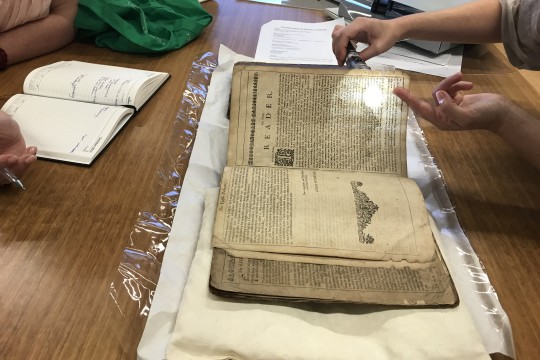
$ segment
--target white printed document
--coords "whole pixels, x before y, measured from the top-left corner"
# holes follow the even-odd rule
[[[262,26],[257,47],[255,61],[278,63],[307,64],[330,65],[337,65],[337,61],[332,50],[332,40],[331,35],[335,25],[345,25],[343,18],[330,21],[318,23],[305,23],[290,21],[276,20],[268,22]]]

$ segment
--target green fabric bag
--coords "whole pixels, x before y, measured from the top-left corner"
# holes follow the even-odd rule
[[[163,52],[178,49],[197,37],[212,20],[212,16],[201,6],[197,0],[79,0],[79,7],[75,22],[78,32],[78,39],[94,39],[96,45],[127,53],[152,53]]]

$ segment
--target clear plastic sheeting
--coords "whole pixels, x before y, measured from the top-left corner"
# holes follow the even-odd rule
[[[456,213],[446,190],[446,186],[442,173],[438,168],[427,146],[427,142],[414,114],[410,112],[408,122],[408,150],[416,151],[414,158],[418,163],[411,162],[411,157],[408,153],[409,177],[416,180],[424,196],[428,212],[432,216],[443,239],[440,243],[446,256],[446,261],[450,264],[455,284],[458,289],[462,304],[466,305],[477,327],[482,335],[486,348],[490,353],[499,352],[515,359],[515,353],[510,323],[507,315],[499,303],[495,290],[491,284],[482,264],[473,249],[468,239],[460,226]]]
[[[164,190],[160,195],[159,210],[152,212],[140,212],[139,219],[124,251],[122,260],[118,268],[117,277],[110,286],[110,295],[126,323],[134,323],[138,319],[149,317],[145,332],[139,345],[139,359],[163,359],[171,336],[189,267],[189,263],[198,237],[199,227],[194,222],[201,221],[203,188],[217,186],[219,174],[222,170],[227,130],[221,124],[226,122],[225,113],[233,62],[248,60],[227,49],[220,49],[220,70],[215,73],[212,87],[213,98],[209,99],[199,133],[199,142],[194,153],[196,161],[188,176],[180,206],[187,214],[175,220],[175,228],[183,230],[171,242],[167,256],[177,262],[173,265],[169,262],[163,263],[169,277],[154,300],[155,307],[149,315],[163,256],[167,243],[183,179],[191,153],[199,118],[206,98],[210,76],[218,64],[211,54],[206,54],[194,63],[175,124],[174,133],[158,171]],[[424,135],[417,123],[414,114],[410,113],[408,121],[407,143],[408,175],[418,183],[423,193],[428,211],[434,219],[440,234],[439,243],[459,293],[461,304],[467,307],[489,353],[501,353],[515,358],[510,324],[484,269],[462,229],[447,193],[443,177],[428,149]],[[139,340],[137,336],[125,339],[125,345]]]
[[[154,189],[150,189],[158,201],[152,205],[155,209],[139,212],[137,221],[126,243],[116,275],[109,288],[109,294],[118,310],[122,322],[117,329],[120,342],[125,346],[137,346],[132,343],[139,341],[138,337],[121,330],[124,326],[128,328],[140,318],[145,318],[149,312],[160,271],[164,252],[166,248],[183,180],[191,154],[200,117],[206,98],[211,76],[217,65],[217,60],[213,53],[205,53],[193,62],[192,67],[167,146],[158,166],[157,174],[159,178]]]

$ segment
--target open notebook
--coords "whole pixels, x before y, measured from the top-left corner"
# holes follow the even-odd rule
[[[17,94],[7,101],[2,110],[11,116],[19,125],[27,144],[38,147],[37,157],[90,165],[126,123],[150,98],[169,77],[167,73],[150,71],[73,61],[62,61],[35,69],[26,77],[23,88],[24,94]]]

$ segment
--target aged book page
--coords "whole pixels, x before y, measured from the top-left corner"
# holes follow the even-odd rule
[[[276,65],[268,66],[244,63],[235,65],[232,83],[228,160],[227,165],[281,166],[329,169],[352,170],[389,173],[406,177],[406,160],[405,133],[408,107],[391,92],[397,86],[409,87],[409,77],[402,72],[375,72],[329,67],[296,67],[289,65]]]
[[[404,262],[369,261],[280,254],[270,254],[259,252],[229,251],[214,248],[210,280],[210,290],[217,295],[250,298],[262,298],[293,301],[342,302],[416,306],[437,305],[457,305],[458,299],[454,286],[444,263],[439,257],[427,263],[413,264]]]
[[[422,195],[414,181],[396,176],[355,172],[287,168],[238,166],[224,168],[214,230],[213,246],[224,249],[312,255],[343,258],[399,261],[406,260],[411,263],[431,261],[436,255],[436,247],[433,240]]]

